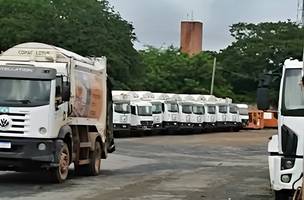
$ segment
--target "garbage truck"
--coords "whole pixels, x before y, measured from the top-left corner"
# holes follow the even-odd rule
[[[105,57],[95,58],[87,58],[61,48],[46,44],[38,43],[24,43],[15,46],[2,53],[0,59],[0,170],[19,171],[29,171],[46,170],[51,180],[57,183],[64,182],[68,176],[70,163],[74,163],[75,171],[86,175],[99,175],[101,166],[101,159],[106,159],[108,154],[113,152],[115,148],[112,130],[112,107],[110,83],[107,77]]]
[[[275,199],[281,200],[290,198],[295,190],[302,185],[303,169],[304,125],[303,127],[304,119],[304,90],[303,83],[304,79],[303,74],[303,62],[296,60],[291,60],[287,59],[283,67],[279,96],[278,119],[278,133],[272,136],[268,144],[269,159],[269,168],[271,188],[275,191]],[[257,91],[259,102],[266,102],[265,97],[268,91],[268,88],[262,88]]]

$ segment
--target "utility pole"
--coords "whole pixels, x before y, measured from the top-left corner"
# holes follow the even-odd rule
[[[213,95],[214,83],[215,76],[216,66],[216,61],[217,63],[216,56],[214,59],[213,66],[212,79],[211,84],[210,95]]]

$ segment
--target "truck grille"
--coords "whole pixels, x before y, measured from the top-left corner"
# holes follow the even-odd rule
[[[144,126],[152,126],[153,125],[153,121],[141,121],[141,125]]]
[[[0,130],[0,133],[6,133],[19,134],[23,134],[29,130],[29,114],[23,113],[0,113],[0,117],[2,115],[8,115],[12,122],[11,127],[7,130]]]

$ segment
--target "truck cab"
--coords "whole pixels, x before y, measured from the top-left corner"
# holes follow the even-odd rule
[[[171,96],[170,98],[170,94],[157,94],[157,96],[156,98],[161,100],[163,103],[162,102],[163,108],[163,127],[165,131],[172,132],[177,131],[179,128],[180,117],[179,112],[179,108],[177,100],[179,99],[174,98],[178,96],[176,96],[171,94]]]
[[[218,130],[225,130],[230,127],[229,126],[227,120],[228,122],[228,110],[229,106],[225,99],[219,98],[217,98],[216,109],[217,117],[216,121],[216,126]]]
[[[229,105],[228,118],[227,120],[229,127],[232,131],[236,131],[236,132],[240,130],[242,125],[241,126],[241,121],[238,107],[234,104],[230,103]]]
[[[192,131],[194,127],[195,117],[194,119],[193,108],[193,101],[188,99],[189,96],[187,95],[176,95],[174,98],[178,100],[179,112],[180,120],[179,127],[180,131]]]
[[[271,138],[268,144],[270,181],[272,189],[275,191],[276,199],[287,199],[295,189],[297,189],[302,183],[303,170],[304,128],[303,124],[304,122],[304,100],[303,77],[303,62],[296,60],[286,60],[283,69],[280,87],[278,117],[278,134],[271,137]]]
[[[248,105],[246,104],[236,104],[236,106],[237,106],[239,110],[240,118],[242,124],[242,128],[245,128],[248,124],[249,118],[248,109]]]
[[[118,134],[127,134],[130,132],[131,110],[130,101],[130,97],[127,96],[127,92],[123,91],[112,91],[113,105],[113,130]]]
[[[130,95],[131,99],[131,131],[139,133],[145,131],[143,132],[151,131],[153,127],[153,122],[152,105],[150,101],[144,100],[141,99],[138,93],[134,92],[129,92],[128,94]]]

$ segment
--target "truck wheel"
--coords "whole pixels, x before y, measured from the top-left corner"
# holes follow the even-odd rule
[[[99,175],[100,171],[101,163],[101,157],[102,151],[101,147],[100,142],[96,142],[94,151],[90,153],[90,163],[86,165],[81,165],[76,168],[75,167],[76,173],[76,174],[81,175],[91,176],[95,176]]]
[[[50,169],[50,175],[53,182],[57,183],[61,183],[65,181],[67,179],[69,170],[70,160],[70,155],[68,146],[65,142],[63,146],[61,149],[58,153],[59,162],[59,166],[54,168]]]
[[[287,191],[282,190],[280,191],[275,191],[275,200],[289,200],[291,198],[291,194]]]
[[[100,174],[101,160],[102,151],[100,142],[96,141],[95,144],[95,148],[90,157],[91,160],[89,166],[89,175],[94,176],[95,176]]]

